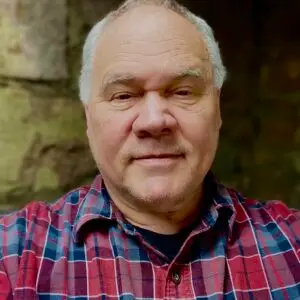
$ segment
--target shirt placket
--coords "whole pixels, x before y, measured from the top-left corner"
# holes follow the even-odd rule
[[[191,275],[190,269],[190,265],[183,265],[171,264],[168,269],[165,288],[164,299],[194,299],[195,297],[194,292],[193,294]]]

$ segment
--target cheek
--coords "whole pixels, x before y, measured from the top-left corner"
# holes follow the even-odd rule
[[[192,149],[190,150],[196,154],[204,155],[208,152],[213,152],[218,142],[219,132],[219,128],[217,120],[217,113],[211,110],[211,111],[203,109],[197,112],[189,113],[183,118],[182,127],[183,134],[187,141],[190,145]]]
[[[181,116],[181,118],[185,127],[185,130],[192,135],[199,138],[200,139],[204,138],[210,134],[208,133],[212,133],[218,131],[218,116],[217,111],[211,109],[205,108],[201,109],[197,110],[199,111],[192,112],[188,112],[184,115]]]
[[[214,147],[214,146],[218,139],[218,133],[216,130],[212,130],[211,125],[204,123],[198,123],[199,126],[190,131],[189,135],[191,143],[192,143],[194,148],[197,148],[194,150],[200,150],[201,152],[206,151]]]
[[[96,148],[97,156],[104,159],[114,160],[115,158],[121,150],[124,143],[128,135],[129,125],[128,117],[124,113],[120,112],[118,115],[116,112],[111,113],[104,109],[100,105],[93,111],[89,130],[90,139]]]

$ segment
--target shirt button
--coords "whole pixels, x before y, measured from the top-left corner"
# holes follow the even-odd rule
[[[180,283],[181,279],[181,278],[180,274],[176,271],[173,271],[171,277],[172,277],[172,281],[177,285]]]

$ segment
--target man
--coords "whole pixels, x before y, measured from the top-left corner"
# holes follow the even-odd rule
[[[210,171],[217,147],[221,122],[219,102],[220,91],[225,75],[218,47],[210,28],[204,21],[173,1],[129,0],[92,29],[84,46],[82,71],[80,81],[80,97],[83,102],[87,121],[87,134],[92,152],[100,172],[91,185],[72,191],[53,204],[31,203],[21,211],[3,217],[0,224],[0,299],[300,299],[300,214],[279,202],[262,203],[245,198],[238,193],[219,184]]]

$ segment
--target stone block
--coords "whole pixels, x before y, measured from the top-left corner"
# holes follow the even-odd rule
[[[67,77],[66,54],[66,34],[67,30],[66,26],[67,6],[66,0],[0,0],[0,33],[1,37],[0,50],[0,75],[8,77],[24,78],[34,80],[59,80]]]
[[[83,109],[80,102],[75,102],[68,98],[60,97],[48,88],[44,89],[31,84],[30,90],[20,85],[12,85],[5,88],[0,88],[0,178],[0,207],[11,208],[19,207],[34,199],[41,200],[53,200],[70,189],[80,186],[85,179],[91,175],[95,169],[95,164],[90,153],[85,134],[85,123]]]

